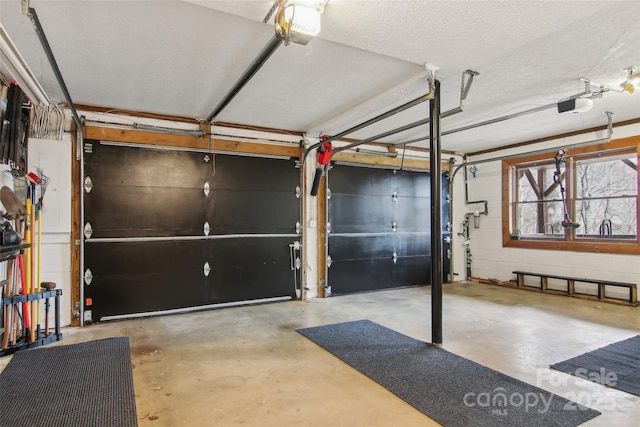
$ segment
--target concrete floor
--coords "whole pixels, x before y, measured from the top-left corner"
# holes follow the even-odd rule
[[[61,345],[126,334],[130,337],[138,416],[140,426],[370,426],[429,426],[437,424],[380,386],[297,333],[298,328],[366,318],[418,339],[430,341],[430,288],[421,287],[330,298],[223,309],[204,312],[99,324],[82,328],[65,328]],[[595,384],[577,381],[575,377],[550,370],[549,365],[640,333],[640,309],[472,283],[462,282],[444,286],[444,349],[600,411],[601,415],[583,425],[588,426],[637,426],[640,419],[640,397]],[[0,370],[10,361],[8,357],[0,360]]]

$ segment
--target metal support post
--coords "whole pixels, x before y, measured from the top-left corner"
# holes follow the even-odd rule
[[[441,177],[441,141],[440,118],[440,82],[436,79],[434,96],[430,103],[430,162],[431,184],[431,278],[432,344],[441,344],[443,340],[442,335],[442,286],[443,282],[442,271],[442,249],[441,204],[442,200]]]

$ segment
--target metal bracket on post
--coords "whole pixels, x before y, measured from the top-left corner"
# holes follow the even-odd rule
[[[427,63],[425,66],[427,73],[426,77],[429,85],[429,92],[433,94],[435,91],[435,87],[436,73],[438,69],[438,68],[432,65]]]

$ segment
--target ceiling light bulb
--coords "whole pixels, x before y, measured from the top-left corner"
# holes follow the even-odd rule
[[[620,84],[620,88],[621,88],[623,92],[627,92],[632,93],[634,92],[637,86],[630,80],[627,80]]]
[[[321,19],[319,11],[313,8],[297,5],[293,5],[286,8],[284,12],[284,17],[287,22],[291,22],[291,26],[290,31],[296,32],[302,34],[313,37],[319,34],[321,27]]]
[[[632,93],[634,92],[636,88],[640,88],[640,71],[634,66],[624,69],[628,74],[626,80],[619,85],[623,92],[627,92]]]
[[[319,34],[321,26],[321,16],[324,12],[324,8],[329,0],[280,0],[278,8],[275,17],[275,32],[277,37],[285,40],[285,45],[288,45],[290,41],[300,44],[305,45],[314,37]]]

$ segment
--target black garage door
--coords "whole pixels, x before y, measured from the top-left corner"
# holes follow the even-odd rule
[[[299,201],[297,197],[298,173],[293,160],[225,155],[113,145],[94,141],[85,141],[85,182],[84,205],[85,241],[84,259],[85,277],[84,291],[86,321],[97,321],[155,312],[229,303],[295,296],[291,245],[298,239],[296,224],[299,220]]]
[[[430,283],[430,174],[424,172],[382,169],[335,164],[328,175],[329,198],[328,203],[328,283],[331,294],[343,294],[425,284]],[[444,277],[448,277],[450,268],[446,258],[449,254],[449,228],[448,181],[445,175],[443,182],[443,224],[447,227],[443,246],[445,253]]]

